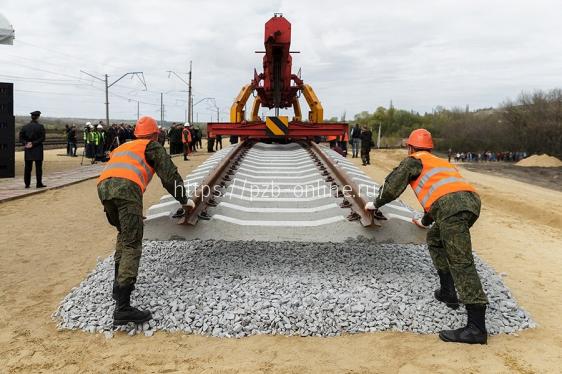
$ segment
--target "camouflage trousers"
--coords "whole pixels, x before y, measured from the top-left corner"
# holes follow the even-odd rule
[[[121,286],[127,286],[135,283],[137,278],[142,249],[143,228],[142,205],[131,201],[120,199],[111,199],[102,201],[107,218],[110,224],[116,227],[118,232],[114,257],[116,265],[116,275],[117,283]]]
[[[484,304],[488,303],[487,297],[483,290],[480,279],[475,267],[471,244],[471,239],[469,230],[478,218],[473,212],[463,211],[434,224],[429,230],[427,234],[427,242],[430,254],[435,268],[442,271],[451,272],[460,301],[465,304]]]

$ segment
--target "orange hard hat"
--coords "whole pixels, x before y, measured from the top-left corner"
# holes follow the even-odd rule
[[[407,145],[417,148],[422,149],[432,149],[434,146],[431,133],[427,130],[422,128],[418,129],[412,131],[407,141]]]
[[[149,116],[143,116],[138,119],[134,132],[135,137],[145,136],[159,133],[157,122],[155,119]]]

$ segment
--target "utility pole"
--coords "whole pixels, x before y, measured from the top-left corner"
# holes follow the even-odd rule
[[[189,111],[188,115],[189,121],[191,124],[193,121],[193,110],[192,89],[192,61],[190,61],[189,73],[188,88],[188,103]]]
[[[193,122],[193,109],[192,86],[192,61],[190,61],[190,68],[188,74],[188,79],[187,81],[174,71],[170,70],[167,71],[169,75],[167,76],[170,78],[172,74],[175,76],[185,84],[188,86],[188,90],[187,111],[186,122]]]
[[[217,113],[217,122],[220,122],[220,119],[219,108],[217,105],[216,109]]]
[[[106,101],[105,99],[106,113],[106,126],[109,126],[110,121],[109,116],[109,88],[116,84],[118,82],[125,77],[129,75],[137,77],[144,87],[145,92],[147,89],[147,87],[143,72],[129,72],[124,74],[116,80],[109,84],[109,77],[106,73],[103,78],[98,77],[82,70],[79,71],[99,81],[104,82],[105,88],[105,95]]]
[[[105,102],[106,110],[106,126],[109,126],[109,91],[108,80],[108,76],[109,75],[105,74],[105,94],[106,98]]]

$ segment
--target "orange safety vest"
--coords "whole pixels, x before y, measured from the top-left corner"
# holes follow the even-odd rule
[[[326,136],[326,141],[329,142],[334,141],[338,139],[338,136]]]
[[[130,180],[136,183],[140,187],[142,192],[144,192],[151,179],[155,171],[148,163],[145,157],[145,150],[150,141],[145,139],[138,139],[123,144],[111,152],[109,161],[98,179],[97,184],[101,183],[103,180],[111,178],[122,178]]]
[[[182,132],[182,143],[191,143],[192,141],[191,132],[187,129],[183,129]]]
[[[416,180],[409,183],[414,191],[420,203],[427,213],[430,209],[432,204],[441,197],[450,193],[462,191],[467,191],[476,192],[475,188],[460,176],[458,169],[445,160],[441,159],[426,151],[422,151],[409,155],[422,162],[423,168],[421,173]]]

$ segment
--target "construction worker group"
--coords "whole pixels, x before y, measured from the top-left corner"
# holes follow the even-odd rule
[[[430,255],[440,280],[440,287],[434,293],[434,297],[451,309],[458,309],[460,303],[465,304],[468,318],[467,325],[458,329],[440,331],[439,336],[443,341],[486,344],[487,340],[485,314],[488,301],[475,267],[471,246],[470,229],[480,215],[480,200],[473,186],[463,179],[458,170],[447,161],[432,154],[433,141],[430,133],[423,128],[412,132],[407,142],[408,156],[386,178],[375,201],[367,203],[365,209],[379,213],[378,209],[399,197],[409,184],[414,191],[425,213],[422,219],[414,220],[417,225],[427,229],[427,243]],[[112,293],[116,303],[113,317],[115,326],[131,322],[142,323],[151,319],[151,313],[131,306],[130,299],[137,277],[142,250],[143,224],[142,196],[153,175],[157,174],[166,190],[182,205],[182,213],[194,208],[194,202],[185,195],[185,189],[174,188],[184,183],[169,155],[158,141],[159,130],[155,119],[144,115],[138,121],[134,131],[136,139],[121,145],[111,152],[109,161],[98,179],[97,190],[109,223],[118,230],[115,252],[115,274]],[[181,134],[184,145],[184,160],[188,157],[191,138],[188,123]]]

